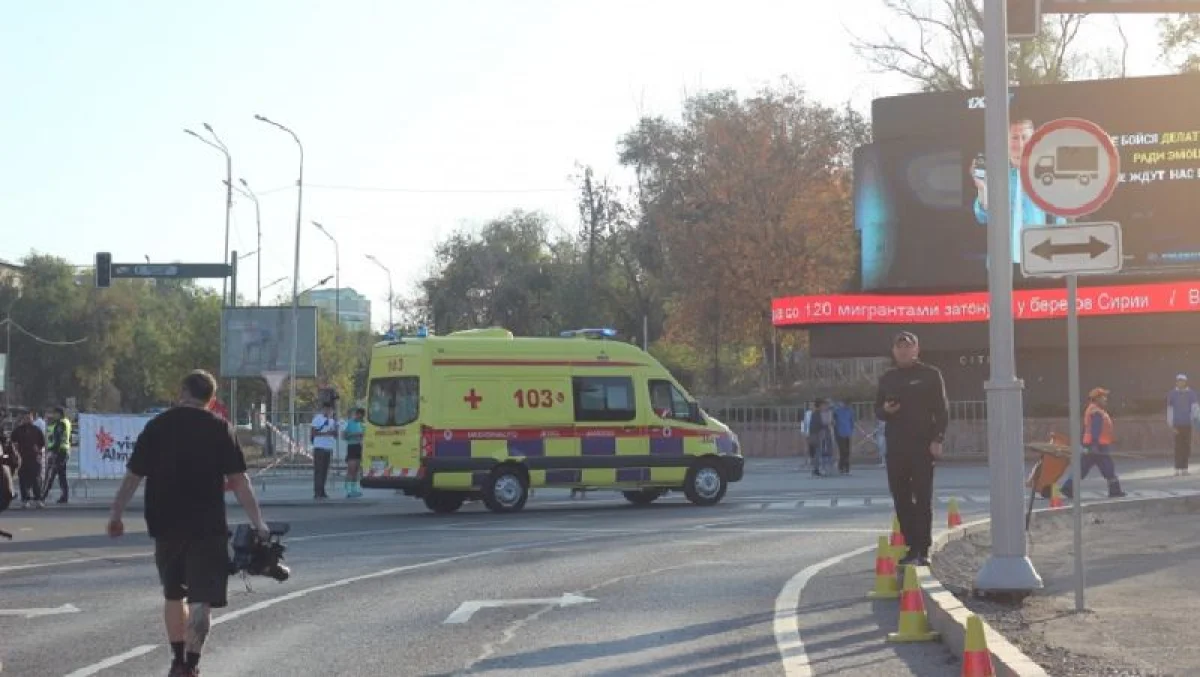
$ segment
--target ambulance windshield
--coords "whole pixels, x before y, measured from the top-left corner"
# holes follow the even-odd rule
[[[398,427],[407,425],[417,420],[419,411],[419,378],[413,376],[374,379],[371,383],[368,410],[368,421],[373,425],[383,427]]]

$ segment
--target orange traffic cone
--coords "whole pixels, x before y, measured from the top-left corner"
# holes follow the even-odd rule
[[[897,632],[889,634],[887,638],[889,642],[914,642],[935,641],[939,639],[939,633],[930,630],[924,607],[923,593],[918,584],[915,565],[904,566],[904,583],[900,598],[899,628]]]
[[[958,502],[956,497],[950,497],[948,505],[948,515],[947,520],[948,528],[955,528],[962,525],[963,521],[960,512]]]
[[[1058,484],[1053,484],[1049,506],[1051,508],[1061,508],[1066,506],[1059,488]]]
[[[994,677],[995,673],[990,651],[987,647],[981,619],[974,615],[968,616],[961,677]]]
[[[901,559],[907,554],[908,550],[904,536],[900,528],[900,524],[897,516],[893,515],[891,536],[890,537],[890,545],[892,552],[893,559],[897,561]]]
[[[896,599],[900,595],[895,562],[887,537],[880,535],[878,541],[875,569],[875,588],[867,594],[869,599]]]

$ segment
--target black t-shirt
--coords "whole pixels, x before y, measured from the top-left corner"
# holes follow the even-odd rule
[[[139,437],[127,466],[128,470],[147,479],[145,494],[145,516],[150,536],[156,539],[184,539],[227,534],[228,530],[224,497],[224,479],[228,475],[247,471],[244,456],[233,430],[225,420],[206,410],[192,407],[175,407],[159,415],[148,423]]]

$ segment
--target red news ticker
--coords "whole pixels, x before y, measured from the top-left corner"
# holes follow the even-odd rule
[[[987,291],[938,295],[820,295],[777,298],[772,301],[773,325],[790,326],[832,324],[931,324],[987,321],[990,316]],[[1090,287],[1078,289],[1077,306],[1079,317],[1190,312],[1200,310],[1200,281]],[[1018,320],[1054,319],[1067,316],[1066,289],[1014,290],[1013,299],[1013,317]]]

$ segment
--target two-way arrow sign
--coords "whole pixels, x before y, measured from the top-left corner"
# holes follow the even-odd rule
[[[507,600],[477,600],[464,602],[452,613],[445,619],[444,624],[462,624],[468,622],[475,613],[484,608],[495,608],[509,606],[556,606],[562,608],[590,603],[597,600],[572,593],[565,593],[558,598],[513,599]]]
[[[1122,264],[1122,242],[1120,226],[1116,223],[1083,223],[1023,229],[1021,233],[1022,249],[1021,272],[1027,277],[1058,277],[1074,274],[1113,274],[1120,271]]]
[[[1088,241],[1081,243],[1055,243],[1052,236],[1047,237],[1044,241],[1031,249],[1031,253],[1051,262],[1056,256],[1087,254],[1092,260],[1111,249],[1112,245],[1092,235],[1088,237]]]

